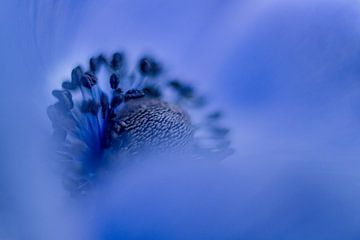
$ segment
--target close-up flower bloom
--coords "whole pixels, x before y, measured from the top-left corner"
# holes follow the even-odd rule
[[[132,71],[128,65],[124,53],[116,52],[109,59],[102,54],[89,59],[86,71],[80,66],[75,67],[71,73],[71,80],[62,82],[62,89],[53,90],[52,95],[58,100],[47,108],[47,113],[52,123],[53,129],[53,137],[58,146],[54,149],[58,155],[59,161],[66,163],[65,174],[69,179],[65,180],[73,191],[84,192],[87,186],[93,184],[100,172],[108,171],[109,165],[129,163],[145,154],[155,153],[160,155],[180,153],[187,154],[190,159],[211,158],[219,160],[231,153],[229,140],[225,137],[229,130],[219,125],[222,112],[218,111],[208,113],[201,111],[206,105],[205,97],[199,95],[192,86],[163,73],[163,66],[150,56],[141,57]]]
[[[0,171],[0,240],[58,240],[179,239],[247,239],[252,240],[285,239],[297,240],[342,239],[360,239],[359,168],[360,120],[359,107],[360,91],[359,76],[360,6],[358,0],[292,0],[151,0],[106,0],[102,1],[40,0],[17,1],[5,0],[0,3],[1,100]]]

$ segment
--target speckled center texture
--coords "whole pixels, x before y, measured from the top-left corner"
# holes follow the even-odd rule
[[[179,107],[175,105],[156,99],[149,99],[143,98],[141,99],[135,99],[128,101],[126,105],[116,117],[114,123],[112,131],[113,141],[113,147],[117,147],[130,153],[136,153],[142,150],[174,150],[184,146],[191,141],[193,131],[190,119],[187,113]]]

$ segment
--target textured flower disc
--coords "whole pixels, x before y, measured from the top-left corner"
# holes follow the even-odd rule
[[[145,149],[150,150],[162,150],[177,149],[185,146],[192,140],[192,127],[190,119],[187,113],[179,107],[157,99],[143,99],[135,99],[128,101],[126,105],[119,115],[115,118],[113,130],[115,138],[114,141],[118,140],[114,147],[117,146],[123,150],[132,153],[136,153]]]

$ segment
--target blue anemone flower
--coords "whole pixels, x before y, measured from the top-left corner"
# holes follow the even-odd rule
[[[132,70],[128,66],[125,54],[118,51],[108,58],[103,54],[90,58],[87,67],[77,66],[71,71],[71,79],[63,81],[61,90],[53,90],[52,94],[58,101],[47,108],[47,113],[53,125],[53,135],[56,142],[56,150],[62,162],[68,162],[70,167],[65,170],[70,188],[83,191],[90,184],[103,172],[108,172],[108,167],[114,163],[126,163],[130,160],[139,157],[143,152],[162,154],[182,151],[194,158],[211,157],[215,158],[224,157],[231,153],[230,143],[227,137],[228,129],[221,126],[219,121],[222,115],[220,111],[209,112],[205,106],[207,102],[191,85],[170,76],[166,72],[161,64],[151,56],[142,56]]]

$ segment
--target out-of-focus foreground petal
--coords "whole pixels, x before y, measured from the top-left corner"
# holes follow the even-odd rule
[[[48,48],[51,44],[44,40],[38,45],[34,32],[35,22],[32,15],[37,11],[36,2],[2,1],[0,9],[0,44],[1,86],[2,90],[0,105],[2,112],[0,120],[1,131],[0,142],[0,160],[0,239],[79,239],[80,225],[71,223],[75,218],[75,214],[68,211],[69,207],[64,205],[64,194],[59,180],[49,171],[51,165],[46,152],[48,139],[46,135],[47,129],[47,120],[42,103],[45,95],[43,91],[46,77],[44,70],[46,65],[40,54],[39,47]],[[47,22],[50,28],[51,23]]]

